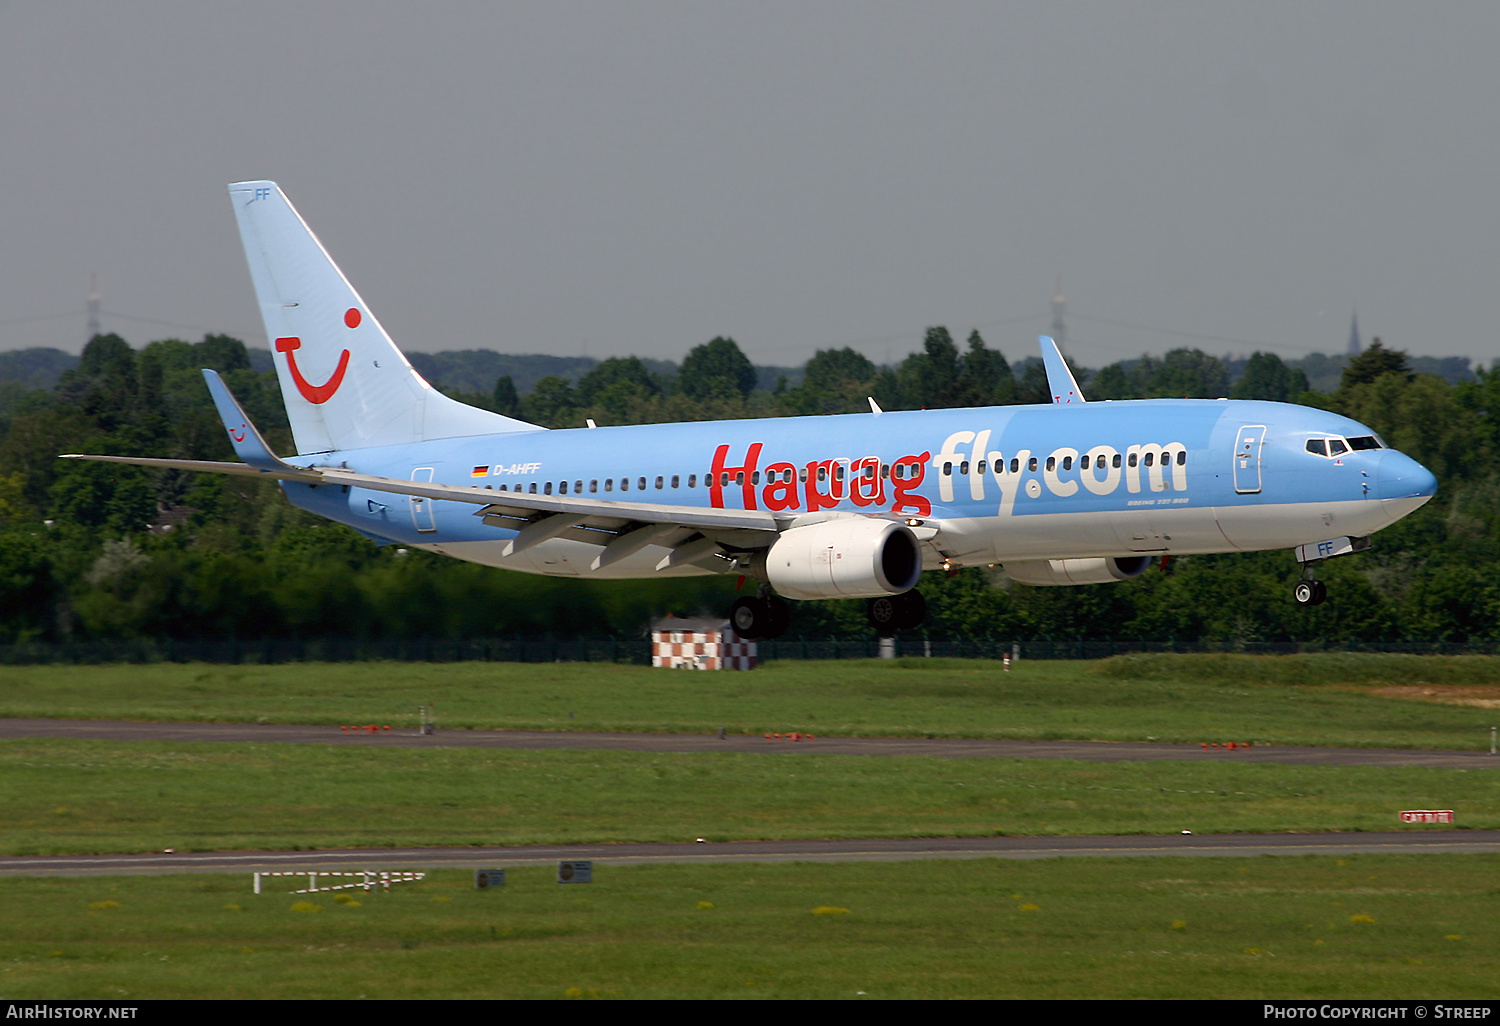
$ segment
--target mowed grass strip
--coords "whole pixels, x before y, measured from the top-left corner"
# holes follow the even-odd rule
[[[386,894],[292,895],[286,881],[274,892],[252,895],[250,875],[0,879],[0,988],[10,1000],[198,998],[1144,998],[1489,999],[1500,997],[1500,858],[1493,856],[1404,856],[927,861],[891,863],[621,866],[596,861],[593,884],[559,886],[550,867],[510,868],[505,888],[477,893],[470,874],[445,870]]]
[[[1427,685],[1500,687],[1500,658],[1489,656],[1427,656],[1382,653],[1330,652],[1266,656],[1220,653],[1186,654],[1130,654],[1096,662],[1094,672],[1118,680],[1213,680],[1221,683],[1250,685],[1282,684],[1373,687]]]
[[[0,743],[0,770],[6,814],[0,828],[0,851],[10,854],[508,844],[884,837],[1360,830],[1400,829],[1398,811],[1414,808],[1454,809],[1463,828],[1500,828],[1500,773],[1483,770],[1258,765],[1211,761],[1098,764],[1058,760],[745,754],[664,754],[625,752],[383,748],[378,750],[320,745],[13,740]]]
[[[0,667],[0,716],[114,719],[416,726],[418,706],[428,704],[441,729],[478,728],[651,732],[810,732],[815,734],[1185,742],[1226,741],[1281,744],[1474,749],[1487,747],[1495,710],[1392,698],[1360,690],[1371,683],[1458,679],[1500,682],[1500,658],[1332,655],[1289,657],[1124,657],[1099,663],[1022,661],[1007,673],[995,662],[925,659],[818,662],[780,661],[746,672],[699,673],[597,663],[520,664],[490,663],[431,664],[361,663],[236,666],[196,664]]]

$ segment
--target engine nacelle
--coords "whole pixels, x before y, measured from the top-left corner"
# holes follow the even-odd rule
[[[763,557],[765,578],[778,594],[795,599],[871,598],[907,592],[917,584],[923,567],[920,546],[913,532],[905,524],[857,516],[836,518],[801,527],[792,527],[781,534]]]
[[[1149,556],[1082,558],[1050,560],[1007,561],[1001,566],[1006,575],[1018,582],[1035,586],[1063,586],[1108,583],[1138,577],[1146,571],[1151,561]]]

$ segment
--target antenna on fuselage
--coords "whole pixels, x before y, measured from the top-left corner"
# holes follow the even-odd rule
[[[1043,335],[1039,338],[1044,366],[1047,374],[1049,389],[1054,404],[1085,403],[1085,399],[1057,344],[1051,337]]]

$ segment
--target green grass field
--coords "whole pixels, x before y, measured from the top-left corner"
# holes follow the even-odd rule
[[[430,702],[440,727],[709,733],[723,726],[734,732],[802,731],[833,735],[934,736],[1184,742],[1227,740],[1291,744],[1485,749],[1500,711],[1380,696],[1361,689],[1386,683],[1493,686],[1500,697],[1500,658],[1329,655],[1285,657],[1203,656],[1123,657],[1098,663],[1023,661],[1007,674],[994,662],[950,660],[775,662],[748,673],[697,673],[595,663],[523,664],[484,663],[446,664],[366,663],[235,666],[192,664],[0,667],[0,716],[311,723],[415,723],[417,705]]]
[[[941,836],[1309,831],[1400,829],[1397,812],[1411,808],[1454,808],[1463,828],[1500,828],[1500,772],[1484,770],[1257,765],[1204,755],[1203,761],[1101,764],[1059,760],[775,754],[665,754],[632,752],[382,748],[309,745],[16,740],[0,743],[0,778],[6,815],[0,823],[0,851],[10,854],[180,850],[208,850],[659,841]]]
[[[1500,857],[1432,856],[925,861],[901,863],[621,866],[597,861],[595,885],[559,888],[546,868],[514,867],[504,892],[475,893],[468,874],[442,870],[420,885],[347,901],[250,893],[250,875],[0,879],[0,993],[8,998],[903,997],[1492,998],[1500,988]],[[0,851],[22,853],[712,839],[1394,829],[1400,808],[1456,808],[1461,827],[1500,827],[1500,773],[1460,770],[1252,765],[1209,756],[1202,761],[1102,764],[1049,760],[829,756],[809,752],[705,755],[250,744],[120,743],[37,739],[0,742]],[[701,674],[596,664],[313,664],[264,666],[0,667],[0,716],[412,725],[417,703],[432,702],[440,727],[812,733],[1483,748],[1497,711],[1384,697],[1371,689],[1393,685],[1491,689],[1500,677],[1500,660],[1328,655],[1299,657],[1126,657],[1101,663],[1022,662],[1008,675],[994,663],[936,660],[771,664],[749,674]]]
[[[1492,856],[1429,856],[998,860],[836,864],[596,866],[594,884],[559,887],[549,867],[511,868],[505,889],[476,893],[471,874],[440,870],[425,882],[340,902],[330,895],[252,894],[250,875],[0,880],[0,991],[7,999],[294,998],[1141,998],[1494,999],[1500,995],[1500,860]]]

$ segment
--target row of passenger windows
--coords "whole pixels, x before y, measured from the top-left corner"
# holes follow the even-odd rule
[[[1146,452],[1143,457],[1137,453],[1132,453],[1125,457],[1118,453],[1113,454],[1108,466],[1114,468],[1121,468],[1122,462],[1132,468],[1140,465],[1151,467],[1156,465],[1156,453]],[[1081,470],[1106,469],[1105,457],[1101,456],[1095,458],[1085,455],[1079,459],[1078,464]],[[1059,462],[1056,457],[1049,456],[1045,462],[1046,472],[1056,471]],[[1061,459],[1061,470],[1068,471],[1073,469],[1074,459],[1071,455]],[[959,475],[968,475],[970,471],[970,462],[962,461],[956,465]],[[1037,472],[1039,462],[1037,457],[1031,457],[1027,462],[1027,471]],[[1020,459],[1012,458],[1009,463],[1009,473],[1018,473],[1020,469]],[[1185,466],[1187,455],[1185,451],[1177,451],[1176,465]],[[943,473],[948,477],[954,473],[955,463],[943,463]],[[975,472],[982,475],[987,471],[987,461],[982,460],[977,463]],[[1171,453],[1162,453],[1160,465],[1165,466],[1170,465]],[[998,473],[1006,472],[1004,463],[996,463]]]
[[[601,490],[605,492],[648,491],[648,477],[603,479]],[[880,477],[886,481],[894,475],[899,481],[916,477],[917,466],[909,463],[880,464]],[[511,487],[504,484],[497,486],[500,491],[526,491],[532,494],[554,494],[554,481]],[[585,480],[556,482],[557,495],[585,494]],[[744,485],[746,473],[742,470],[733,473],[721,472],[720,486]],[[1081,470],[1106,469],[1104,456],[1092,459],[1086,455],[1077,460]],[[791,483],[795,472],[788,470],[765,473],[766,482]],[[872,481],[877,470],[872,463],[857,469],[856,476]],[[842,482],[847,478],[846,466],[835,463],[832,468],[832,479]],[[831,474],[827,466],[818,466],[815,479],[820,483],[826,482]],[[601,480],[595,479],[587,481],[587,494],[600,493]],[[1139,464],[1150,468],[1155,465],[1155,453],[1146,452]],[[665,490],[668,486],[666,476],[655,476],[654,490]],[[1059,462],[1055,457],[1047,457],[1044,468],[1049,472],[1056,470]],[[962,461],[956,465],[959,475],[970,474],[970,462]],[[1061,461],[1063,471],[1073,470],[1074,458],[1066,455]],[[804,483],[809,480],[809,470],[805,467],[796,472],[797,481]],[[1027,471],[1036,472],[1040,463],[1037,456],[1027,460]],[[750,473],[750,484],[759,486],[763,477],[759,470]],[[1017,457],[1009,461],[1009,473],[1019,473],[1021,464]],[[671,475],[670,489],[679,489],[683,483],[680,475]],[[1136,468],[1140,454],[1130,453],[1124,464]],[[687,488],[699,487],[699,475],[687,475]],[[1122,456],[1116,452],[1108,466],[1114,468],[1122,467]],[[943,473],[949,477],[955,472],[955,463],[943,463]],[[1176,464],[1182,467],[1186,462],[1186,451],[1177,451]],[[988,461],[982,460],[977,463],[976,473],[987,473]],[[703,474],[702,487],[712,487],[712,474]],[[1167,466],[1171,460],[1171,453],[1162,453],[1161,466]],[[998,462],[996,473],[1005,473],[1005,463]]]
[[[600,492],[611,493],[617,489],[623,492],[648,490],[648,477],[626,478],[565,482],[556,482],[556,492],[561,495],[578,494],[596,494]],[[554,494],[554,482],[519,484],[512,488],[504,484],[497,486],[500,491],[524,491],[549,495]],[[745,485],[745,471],[720,472],[720,486]],[[788,469],[764,475],[767,482],[792,483],[795,473]],[[894,477],[902,480],[916,476],[914,465],[902,463],[894,466]],[[846,480],[846,468],[840,464],[834,464],[832,475],[836,481]],[[873,481],[876,470],[872,464],[860,469],[859,476]],[[817,467],[816,480],[821,483],[829,479],[829,467]],[[890,479],[893,471],[892,464],[881,464],[880,471],[881,479]],[[668,479],[664,476],[655,476],[654,490],[666,490]],[[699,487],[699,474],[687,475],[686,487],[691,489]],[[762,482],[762,472],[755,471],[750,473],[750,483],[756,487]],[[682,485],[681,475],[671,475],[670,489],[680,489]],[[803,468],[796,473],[797,480],[804,483],[809,479],[809,469]],[[703,474],[702,487],[712,487],[712,474]],[[485,488],[494,490],[495,486],[486,484]]]
[[[1379,449],[1386,447],[1382,440],[1373,435],[1347,438],[1333,437],[1311,438],[1306,443],[1306,451],[1327,458],[1333,458],[1343,455],[1351,450],[1358,451]]]

